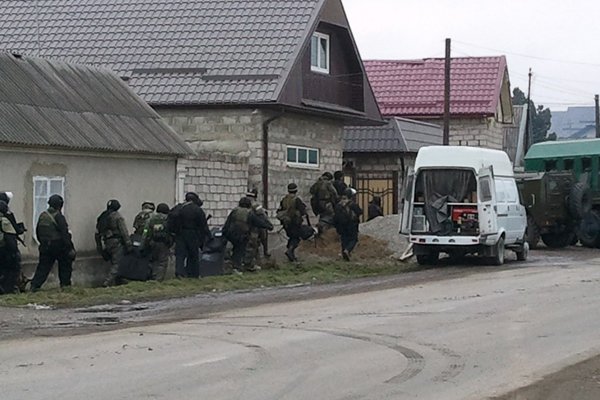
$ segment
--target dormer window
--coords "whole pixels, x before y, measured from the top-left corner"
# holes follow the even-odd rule
[[[330,70],[330,39],[329,35],[318,32],[315,32],[312,37],[311,46],[311,70],[317,72],[329,74]]]

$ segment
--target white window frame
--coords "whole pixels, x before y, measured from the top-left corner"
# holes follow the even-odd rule
[[[318,32],[314,32],[311,38],[311,70],[315,72],[323,73],[328,74],[330,73],[330,35]],[[320,47],[318,47],[317,52],[317,65],[312,65],[312,38],[317,38],[317,46],[319,46],[321,40],[326,40],[326,55],[325,53],[326,61],[326,68],[320,67],[321,63],[321,58]]]
[[[287,165],[291,167],[304,168],[315,169],[319,169],[320,165],[320,150],[317,148],[311,148],[302,146],[288,145],[286,148],[285,157]],[[307,150],[307,161],[306,163],[298,161],[298,150]],[[294,162],[288,160],[288,155],[289,149],[296,149],[296,161]],[[317,155],[317,163],[315,164],[310,163],[309,160],[310,159],[309,154],[310,151],[316,151]]]
[[[33,176],[33,184],[32,193],[33,197],[32,214],[33,218],[32,225],[33,237],[36,238],[35,230],[39,216],[39,215],[48,208],[46,206],[41,210],[37,210],[37,200],[42,198],[46,199],[45,200],[44,204],[46,204],[50,196],[54,194],[57,194],[64,198],[65,186],[65,178],[62,176]],[[47,186],[46,189],[46,195],[42,196],[36,195],[36,182],[45,182]],[[61,189],[62,189],[60,193],[50,193],[50,181],[61,181]],[[64,215],[64,209],[63,212]]]

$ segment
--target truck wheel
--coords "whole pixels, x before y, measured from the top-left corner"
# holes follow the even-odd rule
[[[518,261],[526,261],[528,257],[529,251],[529,243],[526,241],[524,241],[522,247],[518,250],[515,251],[517,258]]]
[[[571,242],[573,238],[574,233],[566,231],[568,232],[552,233],[542,234],[541,237],[543,242],[547,247],[552,248],[563,248],[568,246]]]
[[[496,245],[496,253],[494,257],[492,257],[492,261],[493,265],[500,266],[504,264],[505,256],[505,241],[504,237],[500,237]]]
[[[540,239],[540,230],[534,219],[530,214],[527,217],[526,240],[529,244],[529,249],[536,249],[539,243]]]
[[[593,248],[600,246],[600,216],[597,211],[593,210],[584,215],[580,223],[578,228],[577,233],[579,240],[584,247]]]
[[[584,184],[580,182],[574,184],[570,192],[568,200],[568,207],[570,212],[572,216],[578,219],[583,218],[586,214],[590,212],[592,208],[592,201],[591,194],[589,188]]]
[[[426,254],[418,255],[416,256],[417,260],[418,265],[436,265],[439,259],[439,252],[435,251],[433,251]]]

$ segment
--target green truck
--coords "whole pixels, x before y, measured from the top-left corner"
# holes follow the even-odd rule
[[[528,151],[524,161],[525,173],[519,174],[518,179],[522,200],[528,211],[528,235],[530,246],[535,247],[539,238],[549,247],[563,247],[579,241],[586,247],[600,247],[600,189],[599,185],[600,153],[600,139],[548,142],[534,144]]]

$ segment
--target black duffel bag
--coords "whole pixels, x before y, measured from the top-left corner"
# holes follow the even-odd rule
[[[301,225],[299,229],[299,235],[302,240],[308,240],[314,236],[315,235],[315,231],[313,227],[308,225]]]

